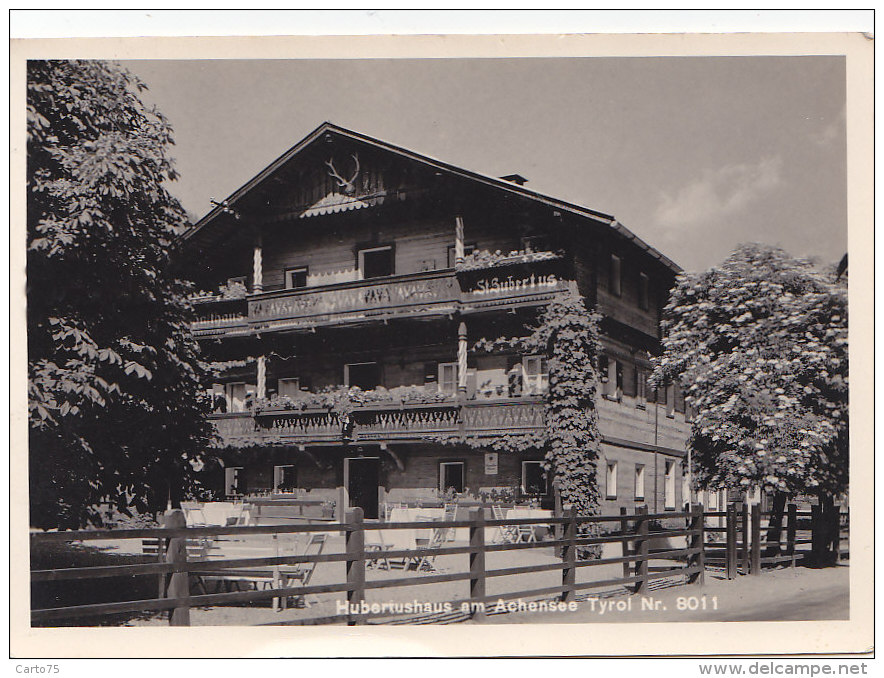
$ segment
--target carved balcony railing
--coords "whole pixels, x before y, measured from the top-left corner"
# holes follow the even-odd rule
[[[340,413],[329,410],[268,410],[254,414],[248,412],[218,414],[210,416],[224,446],[268,445],[338,445],[346,443],[419,442],[466,436],[473,438],[490,438],[503,433],[539,431],[543,429],[543,402],[538,398],[515,398],[499,400],[392,405],[373,405],[354,408],[348,413],[353,426],[345,427]]]
[[[556,259],[535,263],[455,273],[450,269],[331,284],[323,286],[269,291],[250,295],[234,310],[227,301],[217,300],[218,308],[209,300],[201,301],[201,320],[193,326],[197,336],[255,333],[283,330],[306,330],[327,325],[342,325],[404,317],[446,316],[456,312],[468,314],[495,308],[546,304],[571,284],[561,273],[561,262]]]

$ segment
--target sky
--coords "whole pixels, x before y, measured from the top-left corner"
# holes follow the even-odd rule
[[[740,242],[762,242],[781,246],[793,255],[817,257],[822,262],[836,261],[847,251],[845,101],[845,60],[837,56],[782,57],[556,58],[493,59],[128,61],[122,63],[150,87],[144,97],[171,119],[176,145],[172,150],[181,178],[170,188],[190,213],[201,218],[211,207],[210,200],[228,196],[325,120],[467,169],[495,176],[517,173],[529,178],[527,187],[616,217],[626,227],[689,271],[720,264]]]

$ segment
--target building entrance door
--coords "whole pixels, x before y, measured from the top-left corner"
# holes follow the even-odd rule
[[[349,496],[350,507],[362,507],[364,518],[369,519],[378,519],[379,481],[380,461],[379,457],[361,457],[357,458],[345,458],[344,463],[345,483]]]

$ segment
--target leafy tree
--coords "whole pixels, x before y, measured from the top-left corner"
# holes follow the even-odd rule
[[[664,353],[657,361],[653,378],[659,386],[665,380],[679,381],[697,414],[692,422],[690,442],[698,485],[709,488],[762,489],[776,494],[780,508],[787,494],[813,493],[825,497],[844,492],[848,481],[848,363],[846,286],[834,283],[834,274],[817,270],[807,261],[793,258],[779,248],[751,244],[739,246],[721,266],[699,274],[681,274],[665,311],[662,325]]]
[[[203,414],[201,376],[196,345],[189,332],[188,285],[167,275],[175,237],[187,226],[184,211],[163,185],[176,177],[167,149],[172,142],[171,127],[162,115],[139,100],[145,85],[117,65],[98,61],[30,61],[27,70],[27,273],[31,524],[40,527],[76,527],[96,518],[95,504],[107,500],[126,513],[131,506],[140,511],[162,508],[170,495],[176,501],[210,436]]]

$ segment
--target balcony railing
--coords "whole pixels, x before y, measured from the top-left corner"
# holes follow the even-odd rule
[[[418,441],[448,436],[463,435],[476,438],[491,437],[506,432],[526,432],[542,430],[544,424],[542,398],[520,398],[455,402],[402,404],[376,404],[353,408],[349,413],[353,427],[345,427],[342,416],[334,410],[267,410],[254,414],[249,412],[210,415],[224,445],[251,444],[297,444],[312,445],[352,443]]]
[[[557,258],[533,263],[457,272],[451,269],[329,284],[324,286],[270,291],[248,295],[235,310],[228,301],[218,301],[218,308],[208,299],[199,304],[201,319],[192,327],[198,336],[219,334],[295,329],[404,317],[443,316],[458,311],[465,313],[478,312],[490,308],[544,304],[568,287],[568,282],[560,273],[561,264]]]

